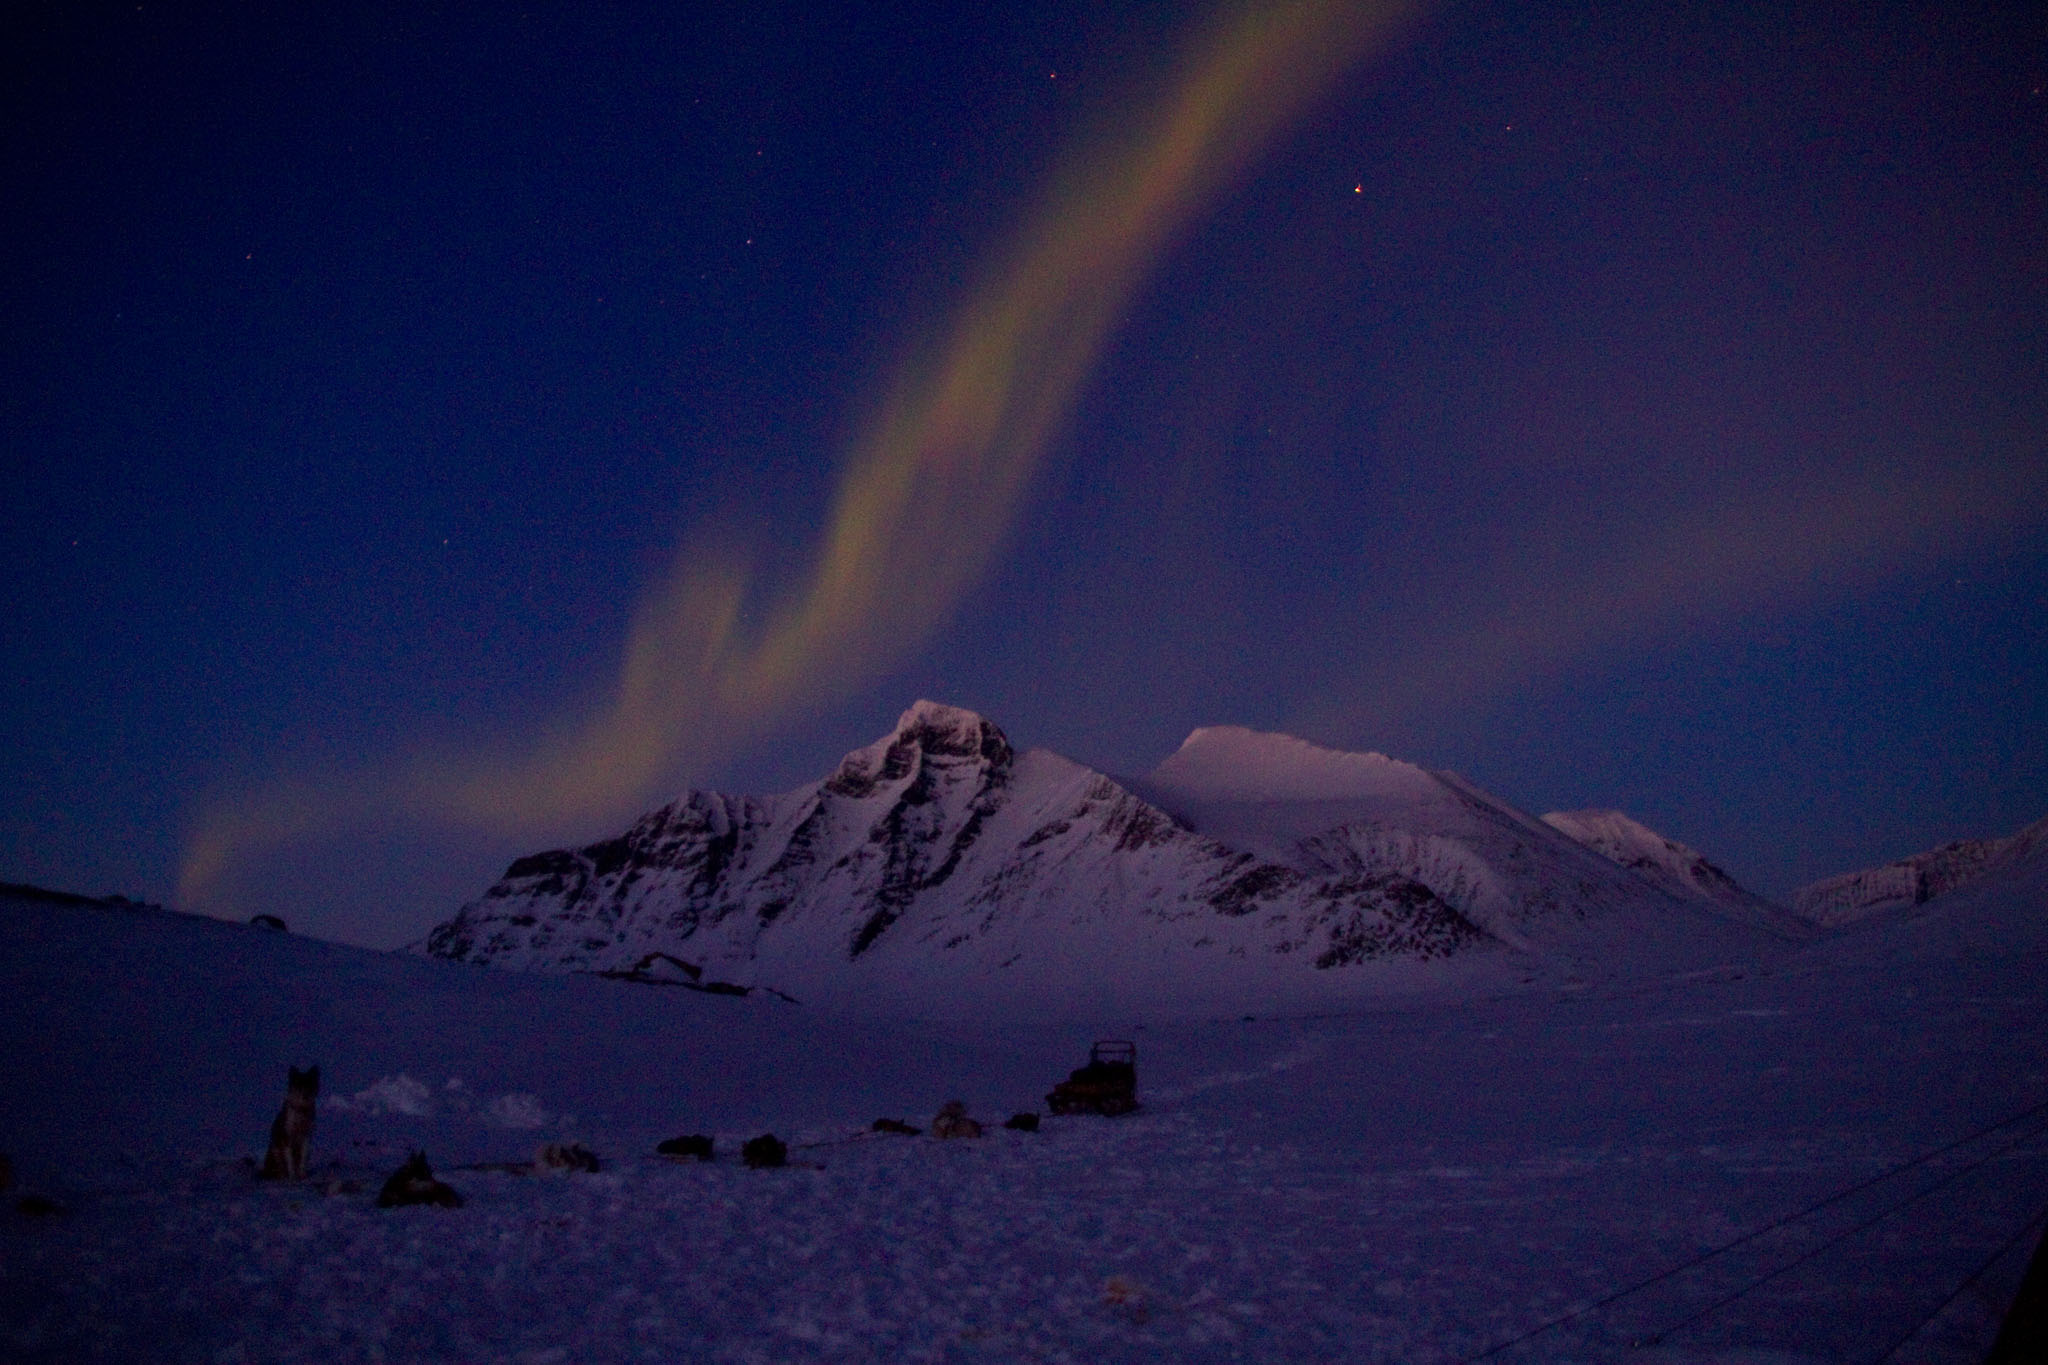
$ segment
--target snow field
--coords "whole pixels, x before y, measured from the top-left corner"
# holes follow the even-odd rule
[[[1739,1230],[1790,1192],[1865,1174],[1872,1161],[1843,1158],[1840,1138],[1724,1147],[1567,1150],[1458,1165],[1395,1165],[1243,1140],[1186,1113],[1051,1121],[1039,1136],[1001,1132],[974,1143],[874,1136],[797,1149],[793,1169],[749,1172],[727,1155],[713,1166],[629,1157],[590,1177],[439,1169],[470,1201],[461,1211],[373,1208],[376,1166],[319,1172],[326,1181],[356,1174],[362,1193],[260,1187],[219,1166],[163,1189],[90,1196],[67,1218],[7,1229],[8,1282],[36,1285],[35,1302],[5,1301],[8,1358],[26,1360],[868,1361],[1457,1360]],[[1666,1359],[1719,1359],[1803,1332],[1794,1360],[1861,1359],[1852,1349],[1910,1323],[1896,1277],[1984,1244],[1971,1219],[1991,1216],[2002,1190],[1990,1181],[1967,1219],[1942,1211],[1943,1246],[1917,1249],[1913,1227],[1745,1305]],[[1726,1266],[1566,1334],[1549,1334],[1507,1359],[1613,1358],[1640,1334],[1736,1284],[1755,1266]],[[1974,1359],[1937,1341],[1906,1360]]]
[[[0,1139],[26,1187],[55,1195],[70,1211],[38,1219],[0,1209],[0,1359],[29,1361],[1309,1361],[1460,1362],[1852,1188],[1867,1188],[1489,1358],[1733,1365],[1876,1364],[2048,1202],[2048,1141],[2038,1116],[1908,1165],[2048,1098],[2048,889],[2037,878],[1952,897],[1760,964],[1569,991],[1358,1004],[1304,1017],[915,1020],[847,1015],[607,981],[526,976],[353,950],[177,916],[9,904],[0,919]],[[991,1125],[1040,1098],[1100,1035],[1136,1038],[1144,1112],[1123,1120],[1048,1119],[1045,1131],[960,1142],[858,1135],[878,1115],[923,1123],[953,1095]],[[259,1186],[238,1162],[260,1152],[288,1062],[321,1061],[325,1085],[308,1186]],[[1931,1365],[1978,1360],[2031,1244],[2018,1246],[1890,1360]],[[469,1202],[462,1210],[374,1208],[377,1184],[417,1144]],[[524,1176],[460,1166],[525,1159],[548,1139],[582,1140],[607,1160],[600,1175]],[[738,1140],[771,1128],[793,1143],[794,1169],[749,1172],[735,1160]],[[722,1161],[708,1166],[655,1159],[654,1142],[690,1130],[717,1134]]]

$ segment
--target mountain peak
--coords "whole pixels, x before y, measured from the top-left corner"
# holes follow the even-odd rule
[[[920,698],[901,714],[889,742],[909,741],[927,753],[963,757],[978,756],[992,763],[1003,763],[1011,757],[1012,751],[1006,736],[993,722],[971,710]]]
[[[1153,769],[1147,780],[1161,789],[1205,799],[1273,801],[1322,801],[1369,797],[1414,797],[1435,793],[1440,784],[1422,768],[1375,752],[1354,753],[1329,749],[1285,734],[1252,730],[1241,726],[1214,726],[1194,729],[1176,752]]]
[[[905,779],[931,759],[941,760],[941,766],[952,767],[963,759],[984,768],[1003,769],[1011,764],[1015,755],[1005,735],[994,723],[970,710],[922,699],[902,713],[890,734],[846,755],[824,786],[833,795],[865,799],[881,787]]]

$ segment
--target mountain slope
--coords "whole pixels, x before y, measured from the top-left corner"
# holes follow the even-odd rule
[[[1810,921],[1827,928],[1842,925],[1882,912],[1917,906],[1994,873],[2018,873],[2048,858],[2048,818],[2005,838],[1958,840],[1884,865],[1832,876],[1800,888],[1792,894],[1793,910]]]
[[[1792,937],[1802,937],[1811,931],[1808,923],[1740,886],[1733,877],[1691,847],[1653,831],[1619,811],[1591,809],[1571,812],[1552,812],[1541,817],[1545,823],[1649,881],[1681,896],[1701,900],[1732,916]]]
[[[1307,872],[1333,867],[1388,871],[1420,880],[1499,940],[1579,971],[1618,966],[1649,968],[1755,949],[1760,928],[1773,940],[1790,936],[1782,922],[1740,898],[1703,897],[1694,886],[1643,874],[1552,823],[1536,820],[1452,773],[1435,772],[1376,753],[1340,753],[1288,737],[1233,726],[1198,730],[1134,788],[1201,833]]]

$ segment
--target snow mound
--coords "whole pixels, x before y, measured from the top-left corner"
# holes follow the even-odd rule
[[[555,1117],[542,1104],[537,1096],[523,1092],[514,1092],[498,1096],[486,1106],[485,1114],[494,1127],[516,1130],[539,1129],[551,1123]]]
[[[489,1127],[505,1129],[537,1129],[552,1123],[557,1117],[546,1109],[537,1095],[524,1092],[505,1093],[480,1105],[461,1078],[450,1077],[438,1091],[408,1073],[383,1076],[351,1095],[332,1095],[319,1101],[327,1111],[372,1119],[394,1117],[413,1119],[474,1119]]]
[[[431,1087],[409,1075],[383,1076],[351,1096],[335,1095],[326,1100],[327,1107],[342,1112],[352,1112],[375,1116],[394,1114],[430,1118],[437,1110]]]

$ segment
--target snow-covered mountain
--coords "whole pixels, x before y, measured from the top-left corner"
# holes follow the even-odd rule
[[[1771,939],[1797,935],[1784,918],[1728,880],[1717,896],[1675,881],[1557,825],[1528,815],[1453,773],[1431,771],[1384,755],[1333,751],[1291,737],[1235,727],[1202,728],[1133,788],[1200,833],[1307,873],[1328,867],[1395,869],[1430,886],[1500,943],[1578,970],[1675,964],[1691,957],[1740,952],[1759,928]],[[1631,821],[1634,842],[1684,849]]]
[[[1792,894],[1793,910],[1811,922],[1826,927],[1842,925],[1879,912],[1922,904],[1998,870],[2017,870],[2048,857],[2048,819],[2043,819],[2006,838],[1959,840],[1876,867],[1832,876],[1800,888]]]
[[[1700,899],[1735,917],[1796,937],[1811,932],[1809,923],[1739,885],[1732,876],[1696,850],[1644,826],[1620,811],[1592,809],[1569,812],[1553,812],[1542,816],[1544,822],[1636,874],[1680,896]]]
[[[1200,730],[1146,778],[1128,785],[1045,750],[1015,751],[995,724],[967,710],[919,701],[883,739],[850,754],[825,779],[764,799],[692,791],[611,841],[517,859],[498,883],[427,937],[425,951],[444,958],[544,970],[628,972],[664,953],[713,981],[772,986],[802,998],[1032,997],[1082,1000],[1264,996],[1332,981],[1413,984],[1419,963],[1451,957],[1485,971],[1538,962],[1575,972],[1603,959],[1639,966],[1756,950],[1758,925],[1704,898],[1679,896],[1458,779],[1373,754],[1338,754],[1286,737],[1230,728]]]

